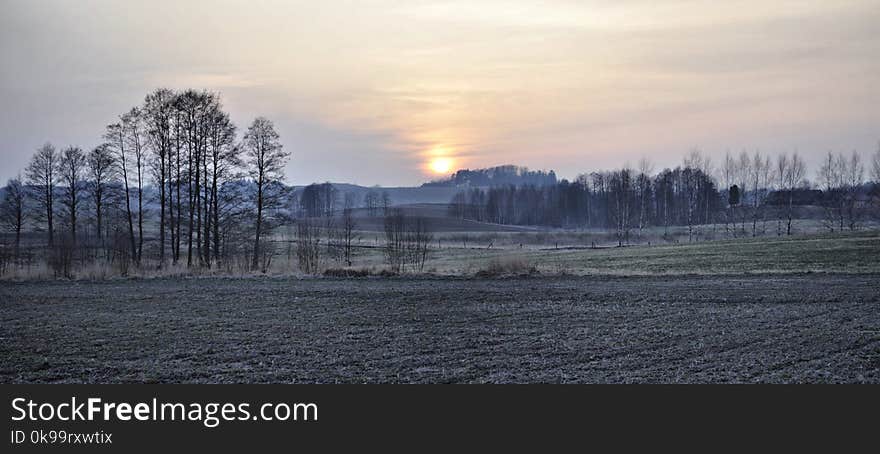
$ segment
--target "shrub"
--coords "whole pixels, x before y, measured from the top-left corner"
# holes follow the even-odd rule
[[[329,277],[341,277],[345,278],[360,277],[366,277],[370,275],[370,271],[365,268],[358,269],[338,268],[329,268],[324,271],[323,275]]]
[[[392,270],[383,269],[378,274],[377,272],[377,276],[382,277],[394,277],[399,275],[400,274]]]
[[[535,266],[531,265],[527,260],[521,257],[504,257],[492,259],[485,268],[476,272],[476,277],[496,277],[506,275],[517,275],[534,274],[538,272]]]

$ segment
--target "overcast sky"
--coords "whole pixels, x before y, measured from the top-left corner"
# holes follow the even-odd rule
[[[23,168],[32,152],[43,143],[95,147],[105,126],[155,88],[204,88],[220,92],[226,107],[241,128],[259,114],[273,119],[292,158],[287,169],[288,183],[328,181],[407,186],[433,178],[428,163],[437,156],[451,159],[455,167],[481,167],[509,163],[554,170],[565,177],[649,158],[659,166],[675,166],[689,149],[698,147],[718,158],[727,150],[801,151],[813,166],[826,150],[874,152],[880,139],[880,0],[784,0],[700,1],[684,0],[510,1],[316,1],[0,0],[0,177],[3,181]]]

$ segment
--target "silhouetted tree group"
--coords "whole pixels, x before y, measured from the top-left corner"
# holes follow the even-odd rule
[[[433,239],[433,235],[426,219],[422,217],[407,216],[400,208],[389,209],[384,219],[384,228],[386,240],[384,249],[385,261],[389,266],[392,272],[398,273],[407,271],[408,269],[419,272],[423,271],[429,254],[429,245]]]
[[[364,194],[363,201],[363,205],[367,210],[368,216],[378,216],[381,209],[383,216],[386,215],[391,203],[390,194],[386,191],[379,191],[375,189],[370,189]]]
[[[143,104],[127,111],[104,129],[103,142],[88,153],[73,145],[57,151],[49,142],[38,149],[25,170],[25,181],[19,178],[9,181],[3,202],[3,220],[8,229],[15,232],[14,255],[19,260],[24,225],[29,222],[35,231],[45,232],[45,242],[32,241],[35,248],[46,248],[55,273],[69,276],[71,262],[92,263],[100,259],[127,272],[129,265],[161,268],[174,263],[205,269],[228,264],[230,257],[249,255],[252,268],[256,269],[264,252],[260,240],[274,226],[287,188],[281,182],[287,156],[271,121],[261,117],[256,118],[239,141],[237,128],[223,108],[218,95],[207,91],[158,89],[146,96]]]
[[[704,222],[706,214],[705,206],[711,214],[722,203],[713,180],[699,169],[680,168],[665,170],[653,177],[628,168],[607,172],[598,172],[582,175],[572,182],[565,180],[551,186],[501,186],[484,189],[475,188],[455,194],[451,206],[451,214],[461,218],[502,224],[529,225],[575,228],[598,228],[615,230],[620,243],[628,242],[634,229],[648,225],[691,225]]]
[[[532,185],[537,186],[554,185],[558,182],[554,171],[545,172],[541,170],[533,171],[525,167],[506,165],[482,169],[466,169],[458,170],[450,178],[422,184],[424,187],[439,186],[475,186]]]
[[[867,211],[880,205],[878,185],[866,186],[864,180],[865,166],[856,152],[849,156],[829,154],[819,174],[821,190],[815,190],[816,196],[807,198],[811,184],[806,179],[806,164],[798,154],[781,153],[774,159],[759,152],[727,155],[716,170],[709,157],[697,150],[688,153],[681,166],[652,173],[650,164],[643,159],[637,171],[627,166],[619,170],[583,174],[573,181],[562,180],[552,185],[501,185],[463,189],[451,199],[450,214],[458,218],[503,224],[547,226],[562,228],[595,228],[613,230],[620,244],[628,243],[634,235],[640,236],[644,227],[662,227],[667,235],[671,226],[685,226],[690,240],[694,239],[696,225],[711,225],[713,230],[723,222],[726,233],[740,235],[765,233],[767,222],[774,213],[778,221],[777,234],[792,234],[792,223],[797,205],[819,205],[828,212],[827,224],[831,230],[856,229]],[[872,157],[874,180],[880,179],[880,148]]]
[[[311,184],[305,187],[301,192],[299,199],[301,214],[306,217],[328,217],[333,215],[337,208],[337,200],[339,196],[335,187],[330,183],[325,183],[321,184]]]

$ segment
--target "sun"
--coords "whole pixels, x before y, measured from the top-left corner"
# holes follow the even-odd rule
[[[453,164],[452,159],[445,157],[436,157],[431,160],[429,164],[430,170],[436,174],[448,174],[452,170]]]

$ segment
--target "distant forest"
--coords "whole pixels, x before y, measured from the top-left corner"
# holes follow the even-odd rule
[[[467,169],[459,170],[448,179],[438,180],[423,184],[422,187],[451,186],[460,187],[464,186],[477,187],[486,187],[508,185],[518,186],[522,185],[543,186],[557,185],[557,178],[554,171],[534,171],[527,168],[511,165],[505,165],[482,169],[471,170]]]
[[[464,219],[503,224],[528,225],[573,228],[598,228],[615,230],[620,244],[629,243],[634,230],[638,235],[645,227],[687,226],[692,237],[694,225],[724,223],[726,231],[739,235],[757,235],[759,221],[764,232],[769,216],[777,220],[776,234],[791,234],[795,207],[805,205],[821,206],[825,225],[830,232],[857,229],[866,218],[876,214],[880,203],[880,150],[878,148],[868,169],[857,152],[850,155],[827,153],[815,183],[808,182],[806,165],[800,155],[783,153],[773,157],[758,152],[735,155],[727,154],[719,167],[715,168],[710,158],[699,151],[689,153],[681,166],[654,174],[650,162],[643,160],[637,169],[626,167],[618,170],[583,174],[573,181],[563,180],[554,184],[496,185],[463,189],[454,196],[449,207],[450,215]],[[873,184],[865,181],[867,170],[871,171]]]

